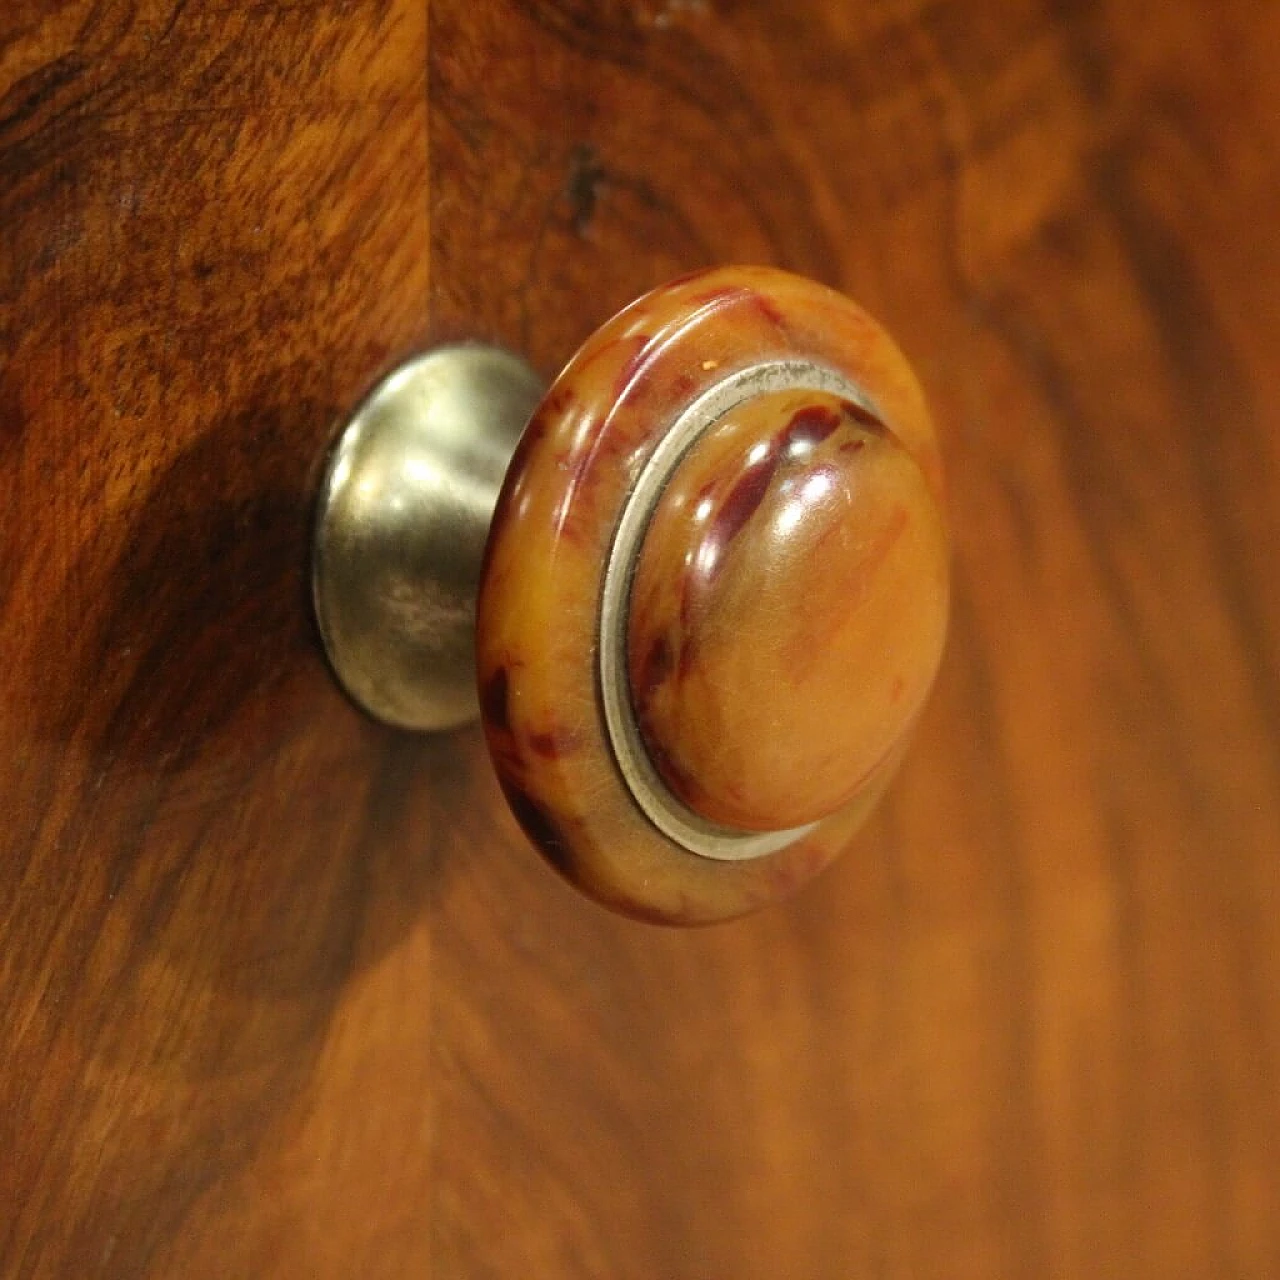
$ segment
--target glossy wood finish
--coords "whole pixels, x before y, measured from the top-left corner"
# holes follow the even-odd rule
[[[707,931],[672,935],[595,914],[497,837],[508,828],[479,783],[433,913],[439,1270],[476,1276],[889,1277],[1258,1280],[1280,1274],[1280,997],[1280,583],[1269,552],[1280,536],[1280,299],[1277,15],[1255,1],[944,4],[471,4],[433,0],[434,316],[443,336],[475,333],[517,344],[550,375],[586,332],[653,282],[714,260],[767,260],[841,286],[887,325],[922,376],[942,438],[956,551],[952,627],[941,675],[902,773],[853,849],[790,905]]]
[[[839,854],[890,780],[936,668],[946,619],[946,539],[941,520],[941,467],[918,382],[893,342],[859,307],[822,285],[765,267],[728,267],[692,274],[647,293],[591,334],[550,388],[519,443],[494,513],[477,607],[477,671],[484,728],[502,789],[528,837],[568,879],[609,906],[646,920],[700,925],[732,918],[789,896]],[[788,359],[835,372],[876,411],[850,404],[847,415],[893,437],[899,466],[873,462],[859,469],[879,492],[851,514],[845,537],[864,541],[818,548],[817,539],[843,530],[815,512],[809,547],[840,588],[815,598],[808,567],[773,556],[752,510],[740,511],[746,550],[727,559],[727,578],[750,598],[734,616],[702,618],[708,603],[682,593],[683,561],[694,545],[690,530],[671,531],[661,508],[640,543],[627,623],[614,636],[604,626],[606,569],[619,555],[614,540],[643,472],[689,407],[739,375]],[[819,822],[775,851],[732,862],[701,856],[656,827],[639,807],[615,758],[602,706],[600,648],[613,644],[625,683],[628,648],[641,665],[623,699],[636,705],[648,752],[695,812],[718,823],[717,799],[736,785],[751,784],[774,832]],[[851,690],[839,654],[832,665],[839,702],[824,708],[820,675],[807,691],[787,672],[781,698],[806,698],[811,720],[755,736],[749,719],[726,737],[726,709],[715,705],[717,678],[731,687],[719,697],[776,709],[773,692],[711,633],[715,627],[743,633],[745,653],[778,663],[801,639],[774,619],[751,616],[751,604],[772,604],[774,614],[790,594],[789,619],[828,649],[837,637],[849,662],[892,648]],[[859,753],[822,776],[826,810],[793,823],[770,819],[785,802],[768,776],[780,771],[785,795],[788,754],[829,756],[834,744],[811,743],[814,724],[861,696],[845,726]],[[769,463],[756,505],[767,513],[799,468],[772,454],[804,435],[805,403],[776,423],[776,393],[745,392],[728,420],[730,448],[744,430]],[[703,435],[686,464],[706,489],[706,466],[732,490],[738,480],[719,440]],[[653,740],[667,713],[688,714],[695,728],[675,725],[679,739]],[[663,601],[667,586],[678,592],[673,614],[701,630],[678,634]],[[652,654],[669,645],[680,668],[656,673]],[[719,762],[747,755],[752,774]],[[704,495],[717,511],[724,496],[714,484]],[[831,445],[864,443],[845,431]],[[698,661],[689,663],[695,641],[707,642]],[[897,690],[905,717],[889,706]]]
[[[1279,1273],[1280,977],[1280,347],[1277,11],[1259,0],[794,4],[442,0],[415,2],[224,6],[18,2],[0,15],[0,652],[0,1126],[0,1275],[28,1277],[963,1277],[1267,1280]],[[656,281],[723,259],[772,261],[840,285],[886,322],[918,367],[943,435],[957,555],[952,640],[909,761],[852,854],[787,906],[723,928],[682,935],[616,919],[577,896],[530,855],[492,780],[479,734],[424,744],[367,725],[330,685],[305,616],[306,513],[321,445],[380,372],[428,340],[477,335],[518,344],[550,375],[592,327]]]
[[[449,748],[379,732],[353,711],[328,677],[310,620],[305,582],[311,505],[327,440],[379,374],[428,337],[426,18],[421,5],[249,6],[22,1],[0,7],[0,807],[0,1269],[5,1278],[418,1275],[431,1240],[428,903],[434,879],[435,792],[458,767]],[[358,1196],[353,1187],[379,1187],[394,1168],[394,1191]]]

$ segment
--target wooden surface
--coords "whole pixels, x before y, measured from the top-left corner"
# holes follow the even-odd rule
[[[661,0],[393,0],[214,6],[170,0],[16,0],[0,16],[0,1160],[0,1273],[6,1277],[1127,1277],[1266,1280],[1280,1274],[1280,651],[1280,164],[1280,15],[1262,0],[876,3]],[[615,306],[677,271],[733,258],[773,262],[839,285],[887,322],[931,392],[948,461],[957,552],[952,643],[917,746],[879,816],[838,866],[785,909],[690,935],[617,920],[571,894],[517,838],[474,734],[417,742],[363,722],[328,681],[304,604],[308,505],[324,445],[355,398],[398,358],[435,337],[478,336],[513,342],[549,374]]]

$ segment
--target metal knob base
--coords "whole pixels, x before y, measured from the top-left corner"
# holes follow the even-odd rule
[[[408,730],[444,730],[475,720],[479,712],[475,679],[475,617],[482,559],[498,494],[517,442],[545,387],[531,367],[505,350],[480,344],[438,348],[403,365],[378,385],[346,425],[332,453],[320,492],[314,535],[312,586],[317,620],[329,661],[348,694],[375,718]]]

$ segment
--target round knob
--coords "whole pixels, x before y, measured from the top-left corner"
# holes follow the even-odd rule
[[[900,761],[940,661],[946,626],[948,554],[939,457],[919,384],[890,338],[854,303],[822,286],[769,268],[721,268],[688,277],[647,294],[591,336],[540,401],[507,464],[481,565],[479,550],[495,494],[476,483],[476,457],[459,462],[459,439],[487,460],[526,415],[532,398],[527,368],[489,348],[461,347],[430,356],[431,394],[385,383],[357,415],[331,463],[317,536],[317,612],[335,670],[363,704],[394,723],[435,725],[460,719],[459,690],[440,688],[443,657],[471,641],[470,583],[479,572],[474,629],[479,707],[498,778],[518,821],[547,858],[578,887],[626,913],[673,924],[724,920],[783,897],[826,865],[849,840]],[[406,558],[404,533],[370,532],[385,504],[361,477],[404,482],[404,436],[416,438],[411,465],[433,481],[422,503],[457,539],[452,557],[420,535]],[[439,515],[466,480],[475,489],[466,520]]]
[[[771,832],[823,820],[848,804],[913,723],[931,680],[941,640],[945,537],[922,472],[910,454],[863,404],[830,392],[799,389],[759,393],[728,412],[694,444],[676,466],[655,507],[636,557],[629,601],[626,643],[630,696],[646,752],[669,789],[693,811],[728,828]]]

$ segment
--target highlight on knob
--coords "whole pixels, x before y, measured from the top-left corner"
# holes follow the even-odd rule
[[[853,302],[823,286],[773,268],[716,268],[675,282],[642,297],[587,339],[535,411],[506,474],[487,548],[477,610],[477,672],[483,723],[500,783],[520,824],[552,864],[587,893],[629,914],[671,924],[727,919],[784,897],[827,865],[843,848],[891,779],[927,697],[945,641],[949,555],[941,470],[933,428],[917,380],[889,336]]]

